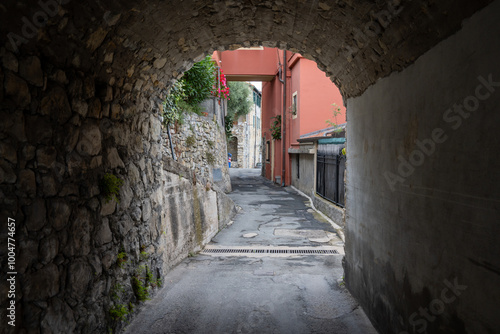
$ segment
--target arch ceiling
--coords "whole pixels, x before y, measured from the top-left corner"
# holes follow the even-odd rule
[[[347,98],[359,95],[379,78],[403,69],[438,42],[459,29],[463,20],[490,2],[486,0],[474,1],[413,1],[395,0],[370,2],[361,0],[311,1],[237,1],[233,0],[223,1],[90,1],[82,2],[61,0],[61,12],[52,14],[48,4],[45,11],[50,19],[48,23],[40,22],[37,37],[30,35],[23,16],[33,23],[36,18],[44,20],[41,3],[52,4],[52,0],[37,2],[20,2],[4,4],[0,8],[2,15],[2,36],[9,36],[28,49],[45,44],[44,53],[60,63],[73,63],[79,49],[87,49],[94,53],[92,58],[79,60],[82,71],[99,71],[103,77],[122,72],[130,77],[143,61],[154,60],[160,86],[178,76],[204,54],[216,49],[229,49],[244,46],[262,45],[298,51],[308,58],[315,60],[320,68],[327,73]],[[113,69],[104,59],[113,52]],[[6,49],[13,49],[8,37],[5,42]]]

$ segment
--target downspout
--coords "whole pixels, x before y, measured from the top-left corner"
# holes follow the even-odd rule
[[[286,82],[287,63],[286,54],[286,50],[284,50],[283,55],[283,80],[279,80],[283,83],[283,98],[282,121],[282,146],[283,144],[282,151],[282,187],[286,186],[285,185],[285,171],[286,155],[285,157],[286,149],[286,91],[287,87]]]
[[[171,153],[174,160],[174,161],[178,161],[177,160],[175,153],[171,136],[170,127],[170,122],[168,122],[167,125],[167,132],[170,144]]]

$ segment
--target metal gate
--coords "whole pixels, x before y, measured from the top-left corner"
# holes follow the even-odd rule
[[[345,165],[345,156],[341,154],[333,154],[330,152],[318,152],[317,157],[317,171],[316,190],[317,194],[326,199],[333,202],[343,208],[345,204],[345,187],[344,183]]]

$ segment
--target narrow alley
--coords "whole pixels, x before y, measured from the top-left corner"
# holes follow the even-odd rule
[[[261,177],[259,169],[231,169],[232,199],[241,207],[232,224],[220,232],[202,252],[186,259],[164,278],[164,286],[152,300],[147,302],[134,320],[125,329],[126,333],[338,333],[376,333],[365,314],[343,285],[342,276],[343,244],[329,223],[323,221],[308,205],[308,201],[289,188],[280,188]],[[321,254],[307,254],[312,250],[322,250]],[[274,253],[256,253],[257,250],[269,252],[273,249]]]

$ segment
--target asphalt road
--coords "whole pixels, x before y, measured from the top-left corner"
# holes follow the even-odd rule
[[[133,334],[148,333],[287,333],[339,333],[367,334],[376,333],[362,310],[344,287],[339,282],[343,274],[342,255],[260,254],[201,254],[188,258],[170,272],[164,279],[164,286],[155,297],[144,305],[141,311],[127,327],[125,333]],[[218,249],[236,248],[299,249],[314,249],[327,248],[342,251],[342,241],[336,236],[332,227],[307,206],[306,200],[290,189],[277,187],[259,176],[259,169],[230,169],[233,191],[230,195],[241,208],[232,225],[220,232],[207,247]]]

